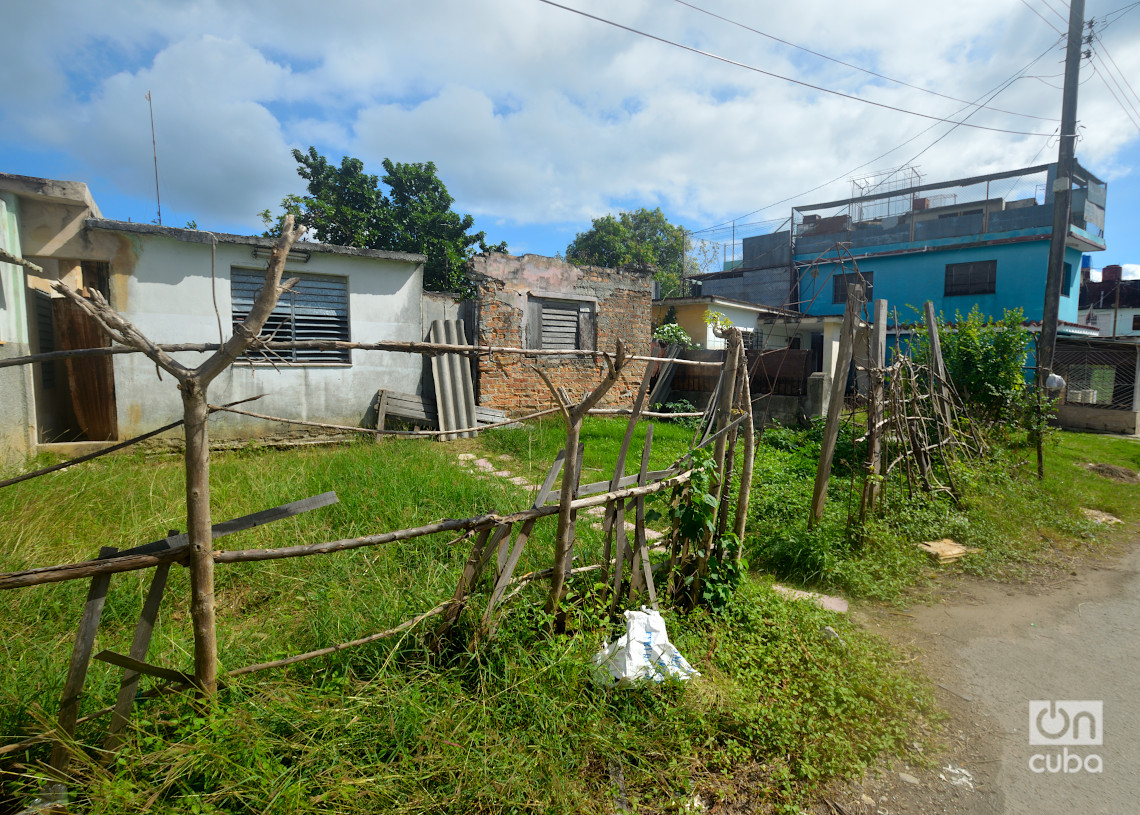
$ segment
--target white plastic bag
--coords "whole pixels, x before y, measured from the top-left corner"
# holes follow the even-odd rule
[[[597,682],[624,687],[636,681],[647,679],[659,683],[668,675],[683,681],[700,674],[690,665],[669,640],[664,620],[658,612],[643,606],[641,610],[628,610],[624,612],[627,627],[626,634],[611,644],[606,644],[594,658]]]

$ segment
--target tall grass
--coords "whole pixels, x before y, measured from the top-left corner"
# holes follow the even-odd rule
[[[667,615],[673,639],[704,676],[687,684],[609,692],[591,682],[591,657],[615,631],[591,604],[589,577],[572,584],[570,636],[543,637],[542,585],[529,586],[508,608],[499,636],[469,653],[463,646],[433,650],[426,629],[278,671],[232,680],[211,710],[176,695],[139,701],[124,750],[108,769],[82,757],[73,767],[74,809],[94,813],[598,812],[612,809],[611,764],[621,765],[634,804],[649,811],[684,806],[695,792],[732,799],[731,770],[743,761],[764,764],[772,782],[760,795],[773,805],[789,805],[821,777],[860,768],[882,749],[899,749],[908,723],[928,710],[928,698],[917,678],[893,665],[890,650],[835,615],[775,596],[764,579],[749,580],[721,614]],[[523,487],[457,469],[456,453],[465,449],[494,457],[510,470],[540,476],[561,444],[561,426],[550,422],[531,429],[493,432],[477,442],[388,441],[291,452],[248,450],[215,455],[212,469],[213,513],[220,520],[333,489],[340,504],[219,540],[224,548],[271,547],[384,531],[451,517],[523,508],[533,497]],[[219,653],[225,670],[347,640],[390,627],[450,596],[471,544],[438,536],[320,557],[218,567]],[[0,571],[89,558],[101,545],[132,546],[181,527],[183,511],[181,462],[138,455],[111,457],[0,491]],[[42,730],[55,709],[86,587],[77,581],[0,593],[0,743]],[[172,668],[189,669],[192,649],[185,570],[174,569],[148,660]],[[125,651],[140,608],[148,573],[114,576],[96,647]],[[0,760],[0,811],[27,799],[39,785],[34,767],[48,749],[43,745]],[[605,479],[625,428],[624,420],[587,422],[585,480]],[[116,691],[120,671],[95,661],[82,700],[82,713],[108,704]],[[654,468],[668,463],[688,445],[690,430],[656,426]],[[549,566],[553,520],[537,525],[521,569]],[[577,540],[584,559],[598,557],[598,533],[583,523]],[[456,644],[466,643],[481,609],[477,595],[456,632]],[[79,744],[99,744],[105,720],[80,727]],[[847,651],[821,634],[823,624],[840,629]]]

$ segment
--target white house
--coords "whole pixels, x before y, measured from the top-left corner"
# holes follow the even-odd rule
[[[102,336],[81,313],[49,288],[59,278],[75,288],[98,289],[120,313],[156,343],[209,343],[230,336],[233,324],[247,312],[265,270],[272,239],[104,220],[84,184],[0,174],[0,248],[43,267],[43,273],[0,262],[0,358],[104,344]],[[16,459],[50,443],[125,439],[182,418],[181,400],[170,376],[159,382],[154,365],[139,353],[0,369],[0,458]],[[334,339],[358,341],[421,340],[422,255],[361,249],[301,242],[289,254],[284,276],[300,279],[293,291],[284,295],[266,329],[278,340]],[[240,360],[211,384],[210,402],[221,403],[266,394],[249,409],[269,415],[351,425],[364,422],[378,388],[416,393],[423,365],[416,355],[363,351],[299,351]],[[246,437],[281,431],[281,425],[223,413],[211,420],[214,437]],[[195,352],[178,355],[191,365],[204,358]]]

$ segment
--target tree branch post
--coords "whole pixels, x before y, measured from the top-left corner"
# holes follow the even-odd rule
[[[182,398],[184,414],[187,523],[189,554],[187,565],[191,574],[191,610],[194,638],[195,683],[203,697],[210,698],[216,695],[218,671],[212,523],[210,509],[208,406],[208,385],[258,340],[258,336],[276,305],[281,293],[288,290],[296,281],[280,284],[289,250],[305,230],[294,227],[292,215],[286,218],[266,269],[265,280],[246,319],[234,328],[232,336],[197,368],[189,368],[176,360],[115,311],[98,292],[92,292],[89,300],[59,281],[53,282],[53,288],[98,322],[105,332],[115,340],[142,353],[177,379]]]

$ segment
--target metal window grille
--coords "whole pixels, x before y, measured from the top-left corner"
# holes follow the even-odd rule
[[[1104,408],[1122,410],[1134,410],[1134,397],[1137,363],[1137,353],[1135,347],[1117,347],[1068,341],[1064,343],[1059,342],[1054,357],[1053,370],[1066,380],[1065,401],[1071,404],[1082,404]]]
[[[873,272],[839,274],[833,275],[833,304],[846,304],[847,298],[847,285],[852,284],[862,283],[864,287],[864,302],[871,302],[873,298]]]
[[[290,291],[283,293],[266,323],[261,335],[283,342],[314,340],[350,341],[347,278],[304,275],[287,272],[284,277],[296,277],[300,280]],[[231,269],[231,293],[232,319],[235,326],[247,316],[264,279],[264,272],[241,269]],[[351,363],[351,352],[347,350],[291,349],[272,353],[252,350],[245,355],[244,359],[256,361],[268,360],[298,363]]]
[[[944,296],[991,294],[996,292],[996,278],[997,260],[992,260],[945,264],[945,283]]]

